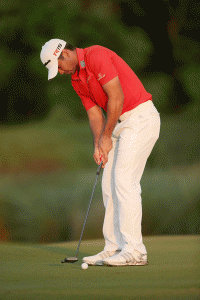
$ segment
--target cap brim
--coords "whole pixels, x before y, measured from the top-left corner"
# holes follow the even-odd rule
[[[54,65],[49,69],[48,74],[48,80],[52,79],[53,78],[57,75],[58,71],[58,61],[56,61]]]

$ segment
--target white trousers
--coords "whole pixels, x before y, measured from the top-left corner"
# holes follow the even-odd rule
[[[140,181],[148,158],[159,136],[160,128],[160,116],[153,103],[149,100],[129,112],[123,114],[120,118],[122,122],[117,124],[113,132],[112,140],[113,142],[113,147],[108,156],[108,161],[103,172],[102,185],[103,200],[105,208],[105,214],[103,228],[103,233],[105,241],[105,245],[104,250],[112,251],[117,249],[132,253],[134,249],[139,251],[143,254],[148,254],[143,243],[141,226],[142,218],[142,205]]]

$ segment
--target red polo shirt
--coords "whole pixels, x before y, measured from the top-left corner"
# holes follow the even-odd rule
[[[73,88],[80,97],[85,108],[87,110],[96,105],[97,105],[107,111],[108,96],[103,90],[102,86],[117,76],[118,76],[124,93],[124,102],[122,114],[133,109],[142,103],[152,99],[152,95],[147,92],[139,79],[130,67],[126,63],[125,61],[114,52],[104,47],[95,45],[84,49],[76,48],[80,67],[80,71],[71,76],[71,80]]]

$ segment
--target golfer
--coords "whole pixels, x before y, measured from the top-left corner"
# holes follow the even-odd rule
[[[84,49],[76,48],[61,39],[51,39],[42,48],[40,56],[42,62],[48,69],[48,80],[54,78],[58,74],[71,74],[71,82],[74,89],[79,96],[87,112],[90,126],[94,139],[94,152],[93,157],[97,164],[103,161],[102,189],[105,212],[103,231],[105,246],[103,251],[93,256],[84,257],[83,261],[90,265],[106,265],[110,266],[141,265],[147,265],[147,251],[143,242],[141,226],[142,216],[142,206],[140,181],[148,158],[159,136],[160,128],[160,116],[152,101],[152,95],[147,92],[139,79],[125,61],[114,52],[104,47],[96,45]],[[107,112],[106,119],[102,110]]]

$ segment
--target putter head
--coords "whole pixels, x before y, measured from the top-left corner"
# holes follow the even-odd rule
[[[69,257],[65,258],[65,259],[60,262],[62,263],[74,263],[78,261],[78,258],[76,257]]]

